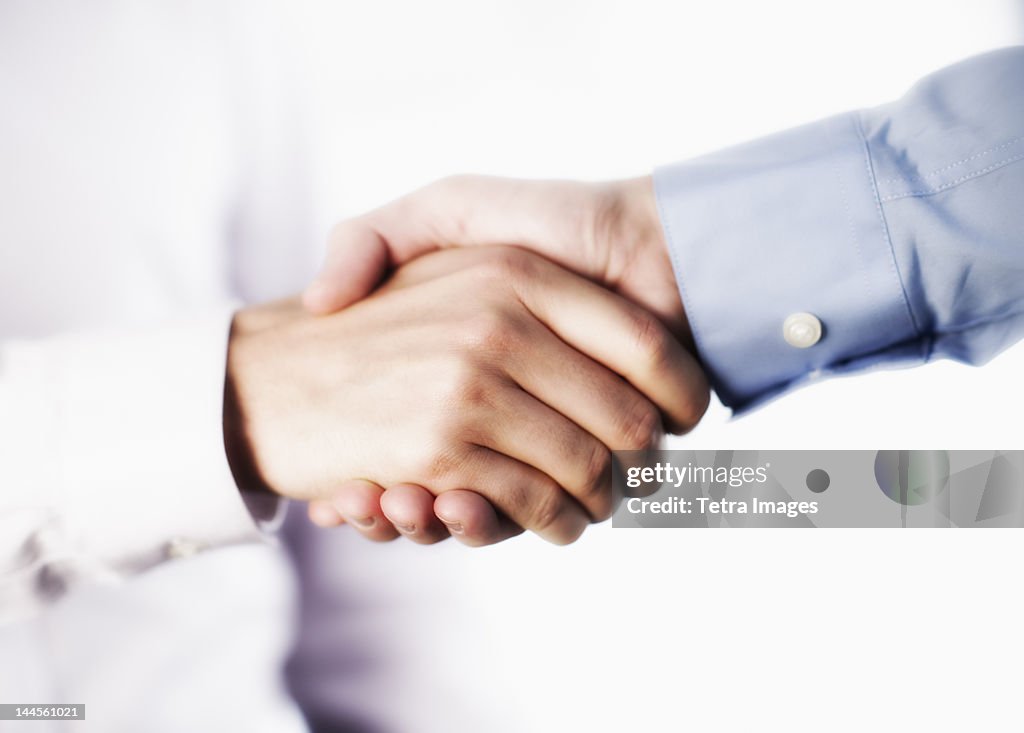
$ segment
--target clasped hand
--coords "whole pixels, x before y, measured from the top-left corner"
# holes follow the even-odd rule
[[[245,447],[232,457],[236,472],[285,497],[308,501],[311,519],[324,527],[347,522],[372,540],[390,540],[401,534],[426,544],[453,535],[469,545],[491,544],[528,529],[559,545],[576,540],[589,522],[607,519],[612,511],[611,450],[647,449],[658,444],[664,429],[684,433],[702,417],[709,400],[707,381],[687,348],[688,330],[654,208],[648,179],[608,185],[461,178],[445,180],[336,228],[325,268],[302,299],[243,309],[236,316],[228,354],[227,442]]]

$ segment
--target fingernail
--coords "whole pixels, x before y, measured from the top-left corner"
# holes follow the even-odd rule
[[[455,534],[462,534],[464,530],[461,522],[455,521],[447,521],[442,518],[441,520],[450,531]]]
[[[403,524],[395,524],[396,529],[404,534],[413,534],[416,530],[416,526],[413,524],[401,525]]]
[[[359,518],[346,516],[346,521],[360,528],[365,529],[372,528],[375,524],[375,517],[363,517]]]

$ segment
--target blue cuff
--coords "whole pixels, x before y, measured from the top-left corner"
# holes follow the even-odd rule
[[[897,268],[858,116],[851,112],[707,156],[656,170],[654,178],[659,210],[682,297],[701,359],[722,402],[738,411],[748,408],[813,376],[861,369],[882,362],[923,362],[929,349],[914,320]],[[783,323],[789,315],[803,312],[815,315],[822,325],[822,338],[810,348],[796,348],[783,339]]]

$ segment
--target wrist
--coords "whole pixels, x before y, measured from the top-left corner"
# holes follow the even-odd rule
[[[244,343],[259,326],[260,317],[256,309],[247,308],[236,312],[231,325],[228,341],[223,406],[223,437],[227,460],[237,486],[242,492],[264,496],[277,494],[265,480],[259,468],[249,422],[249,412],[245,403],[246,363]]]
[[[614,289],[657,315],[689,351],[695,351],[692,334],[676,280],[666,237],[658,210],[652,175],[609,183],[600,196],[598,220],[605,223],[599,227],[605,239],[602,245],[608,254],[608,282]]]

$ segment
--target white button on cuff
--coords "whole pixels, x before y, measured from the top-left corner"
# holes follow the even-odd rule
[[[812,314],[804,312],[792,314],[785,319],[783,326],[783,337],[788,344],[797,348],[808,348],[818,343],[822,335],[822,325],[820,320]]]

